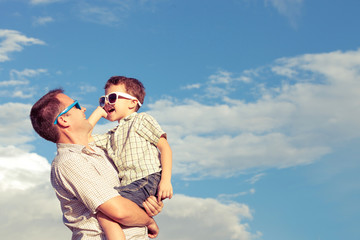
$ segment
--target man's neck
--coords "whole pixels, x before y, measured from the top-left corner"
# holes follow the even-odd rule
[[[89,145],[89,141],[88,136],[74,136],[70,134],[62,134],[59,139],[57,143],[71,144],[75,144],[82,145],[89,149],[89,150],[93,150],[92,149]]]

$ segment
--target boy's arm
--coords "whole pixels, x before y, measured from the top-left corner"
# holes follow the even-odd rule
[[[160,201],[163,199],[167,198],[171,199],[173,195],[173,190],[171,182],[172,164],[172,151],[169,144],[165,137],[161,137],[157,145],[158,148],[161,154],[161,165],[162,167],[161,180],[159,184],[158,197],[158,201]]]
[[[89,123],[91,124],[93,128],[92,129],[89,133],[89,142],[93,142],[94,140],[92,136],[92,131],[97,122],[103,117],[105,118],[107,117],[107,113],[106,112],[102,107],[98,106],[90,116],[88,119]]]

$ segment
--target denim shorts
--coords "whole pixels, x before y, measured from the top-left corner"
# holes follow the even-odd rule
[[[158,172],[145,177],[141,179],[137,180],[133,182],[128,185],[116,188],[121,196],[130,200],[136,203],[139,207],[143,208],[143,203],[148,197],[152,196],[156,196],[159,182],[161,178],[161,174],[162,173]]]

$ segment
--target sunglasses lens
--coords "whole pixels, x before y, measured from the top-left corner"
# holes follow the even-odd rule
[[[79,103],[77,102],[75,105],[76,108],[81,110],[81,107]]]
[[[108,95],[108,97],[109,103],[114,104],[115,103],[117,99],[117,95],[114,93],[112,93]]]
[[[101,97],[99,100],[99,103],[100,107],[104,107],[105,105],[105,97]]]

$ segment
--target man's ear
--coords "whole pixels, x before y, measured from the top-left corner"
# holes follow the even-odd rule
[[[59,117],[58,118],[58,125],[62,127],[67,127],[69,126],[69,122],[66,118],[66,116],[62,115]]]

